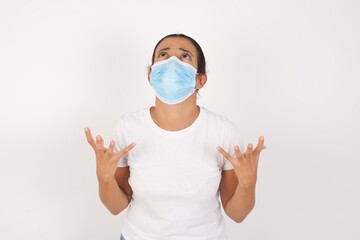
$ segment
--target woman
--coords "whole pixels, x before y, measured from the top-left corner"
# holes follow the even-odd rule
[[[241,223],[254,207],[258,162],[260,153],[264,148],[264,138],[260,136],[256,149],[250,143],[245,151],[240,151],[238,135],[235,126],[225,118],[202,107],[196,106],[196,92],[205,85],[207,80],[204,54],[195,40],[183,34],[172,34],[161,39],[155,47],[148,79],[156,94],[155,105],[142,111],[124,116],[117,126],[114,137],[107,149],[100,135],[94,140],[88,127],[85,131],[86,136],[96,155],[96,167],[99,186],[99,194],[103,203],[112,214],[117,214],[129,206],[121,238],[129,240],[142,239],[146,240],[175,239],[187,240],[198,239],[225,239],[224,219],[221,213],[219,195],[225,213],[236,222]]]

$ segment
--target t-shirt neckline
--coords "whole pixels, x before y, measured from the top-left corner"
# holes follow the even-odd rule
[[[166,130],[158,126],[152,119],[150,111],[151,107],[147,108],[144,115],[145,115],[145,119],[146,121],[153,131],[157,132],[156,133],[166,137],[180,137],[188,134],[194,131],[200,124],[203,118],[204,112],[204,111],[203,107],[199,106],[198,106],[200,111],[199,114],[193,123],[189,126],[183,129],[175,131],[172,131]]]

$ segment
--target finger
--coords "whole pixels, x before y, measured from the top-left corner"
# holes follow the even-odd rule
[[[235,154],[238,159],[242,159],[243,158],[243,154],[241,152],[240,148],[237,146],[234,147]]]
[[[232,156],[221,147],[219,146],[218,145],[217,149],[220,154],[227,159],[227,160],[232,161]]]
[[[123,156],[127,154],[131,149],[135,147],[136,143],[132,143],[130,144],[126,147],[124,148],[120,151],[116,153],[113,157],[113,159],[117,160],[121,158]]]
[[[90,129],[87,127],[85,129],[85,134],[88,142],[94,150],[96,149],[96,145],[91,133]]]
[[[253,152],[253,145],[252,144],[248,144],[245,154],[245,158],[248,159],[250,159]]]
[[[256,148],[255,147],[254,151],[256,154],[260,154],[260,152],[265,149],[266,149],[266,146],[264,144],[264,137],[262,136],[260,136],[258,140],[258,144]]]
[[[113,153],[115,145],[115,141],[113,140],[111,140],[108,148],[106,152],[107,154],[111,156]]]
[[[104,146],[104,142],[101,136],[99,134],[96,138],[96,149],[99,150],[103,150]]]

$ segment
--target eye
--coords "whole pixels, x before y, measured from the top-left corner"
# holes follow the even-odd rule
[[[165,52],[161,52],[158,54],[158,58],[163,58],[167,56],[167,53]]]
[[[191,60],[191,56],[189,54],[185,53],[184,54],[183,53],[181,57],[182,59]]]

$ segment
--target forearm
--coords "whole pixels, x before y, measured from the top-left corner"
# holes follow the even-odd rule
[[[238,185],[233,195],[229,200],[226,205],[224,210],[227,215],[236,222],[239,223],[243,221],[246,217],[252,210],[255,204],[255,187],[247,188],[243,188]]]
[[[99,180],[99,195],[102,202],[106,207],[112,214],[116,215],[118,214],[128,206],[129,202],[128,196],[125,193],[119,186],[115,178],[111,178],[113,179],[107,181],[103,181]]]

